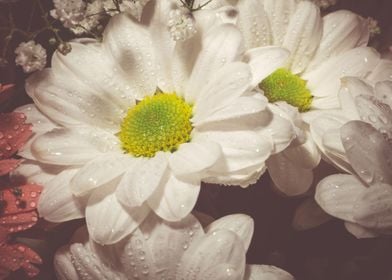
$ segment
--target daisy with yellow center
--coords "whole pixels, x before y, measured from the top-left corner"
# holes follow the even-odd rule
[[[227,185],[240,185],[245,187],[256,181],[265,169],[265,161],[274,150],[286,147],[294,136],[290,123],[267,108],[267,99],[258,93],[251,91],[258,83],[282,65],[288,53],[280,48],[262,48],[241,58],[242,36],[234,25],[222,22],[235,14],[229,9],[198,11],[193,14],[198,32],[186,41],[173,41],[167,25],[172,5],[169,1],[163,0],[147,6],[140,24],[124,15],[113,16],[105,31],[102,43],[87,41],[72,43],[72,52],[66,56],[56,53],[52,60],[51,67],[29,78],[26,88],[35,104],[19,108],[34,125],[35,136],[20,154],[27,159],[17,172],[46,185],[38,206],[41,216],[50,221],[59,222],[85,217],[90,236],[97,242],[103,244],[115,243],[135,230],[151,211],[167,221],[178,221],[188,215],[195,205],[202,181]],[[269,57],[279,53],[274,67],[267,63],[263,64],[262,56]],[[195,50],[193,46],[202,46],[201,50]],[[261,67],[264,71],[253,72]]]
[[[239,17],[237,24],[244,36],[246,49],[250,50],[262,46],[280,46],[290,51],[290,56],[286,64],[265,79],[259,81],[259,87],[271,103],[271,109],[284,115],[291,121],[296,132],[296,138],[286,150],[271,157],[268,161],[268,170],[278,190],[288,195],[298,195],[307,191],[313,182],[313,170],[319,163],[321,156],[309,126],[314,119],[328,110],[338,109],[340,105],[338,96],[342,77],[347,76],[353,76],[363,78],[380,78],[387,76],[385,72],[391,73],[391,63],[380,60],[378,52],[366,46],[369,39],[369,33],[368,24],[366,20],[351,12],[342,10],[321,17],[319,8],[310,1],[282,0],[238,0],[235,5],[239,11]]]

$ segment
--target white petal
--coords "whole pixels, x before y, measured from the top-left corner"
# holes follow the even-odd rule
[[[185,97],[188,102],[194,101],[200,93],[203,85],[207,84],[217,71],[224,65],[233,61],[238,55],[240,51],[241,35],[239,31],[231,24],[223,24],[225,25],[220,25],[212,29],[204,38],[202,48],[194,67],[185,92]]]
[[[287,272],[277,267],[269,265],[247,265],[246,268],[246,273],[244,279],[245,280],[294,280],[293,276]]]
[[[235,62],[224,66],[215,72],[212,73],[213,76],[209,83],[202,82],[205,86],[200,85],[201,90],[198,94],[194,110],[194,116],[191,120],[196,124],[209,116],[216,111],[233,102],[237,98],[244,94],[249,87],[251,79],[251,73],[249,65],[239,62]]]
[[[284,152],[285,156],[293,162],[299,166],[306,169],[312,169],[316,167],[319,163],[321,159],[321,155],[316,145],[311,137],[307,131],[306,136],[306,142],[302,144],[297,146],[293,145],[289,146]]]
[[[282,46],[290,51],[291,55],[289,63],[291,70],[294,74],[300,73],[305,69],[312,58],[314,53],[319,45],[322,33],[322,23],[319,8],[313,3],[309,1],[300,1],[295,12],[292,16],[285,35]]]
[[[341,128],[341,132],[342,142],[345,149],[347,157],[357,173],[366,183],[371,185],[377,182],[384,182],[388,184],[392,184],[392,148],[383,135],[375,129],[369,124],[358,121],[351,121]]]
[[[131,168],[135,164],[134,161],[135,161],[132,157],[128,155],[116,154],[108,153],[110,154],[104,154],[95,158],[86,164],[77,172],[73,178],[70,183],[70,188],[73,194],[78,196],[83,195],[91,190],[103,185],[116,178],[123,174],[127,170]]]
[[[316,68],[329,58],[337,55],[345,51],[355,48],[355,47],[366,46],[369,39],[369,32],[368,23],[357,15],[347,10],[340,10],[335,12],[330,13],[323,17],[323,29],[321,41],[316,53],[311,62],[308,69],[314,69]]]
[[[44,185],[62,171],[67,168],[63,166],[59,166],[43,164],[35,161],[28,160],[24,160],[16,169],[11,172],[11,178],[14,180],[18,180],[23,178],[26,182],[33,183],[40,185]]]
[[[239,268],[236,264],[232,264],[222,263],[209,268],[205,271],[202,273],[198,274],[196,280],[212,279],[217,280],[242,280],[243,278],[243,267]]]
[[[281,48],[272,46],[266,47],[254,48],[245,52],[243,56],[243,61],[249,64],[251,68],[252,74],[252,82],[251,86],[255,87],[262,81],[276,70],[286,64],[286,61],[290,54],[286,49]]]
[[[219,144],[201,139],[199,141],[197,137],[192,142],[182,144],[169,158],[170,167],[172,171],[176,176],[180,177],[185,176],[189,174],[201,174],[198,176],[202,176],[207,169],[214,165],[221,156],[222,153]]]
[[[306,230],[314,228],[319,226],[331,220],[333,218],[323,211],[313,198],[308,198],[299,205],[296,210],[294,216],[292,224],[295,230]]]
[[[54,267],[56,272],[56,276],[61,280],[75,280],[79,279],[79,276],[72,262],[72,256],[70,252],[69,251],[69,246],[64,246],[62,247],[56,251],[56,253],[54,257]]]
[[[249,49],[272,44],[272,34],[270,24],[268,18],[261,1],[255,0],[239,0],[236,6],[239,12],[239,17],[237,25],[241,31],[244,37],[245,45],[245,49],[249,50]]]
[[[33,142],[31,147],[33,155],[40,161],[44,163],[63,165],[70,165],[83,164],[97,156],[107,152],[115,152],[120,150],[117,138],[113,135],[104,131],[88,128],[79,127],[78,129],[63,128],[55,129],[40,136]]]
[[[384,103],[389,105],[392,109],[392,81],[383,81],[385,82],[380,82],[375,85],[375,95],[378,99]]]
[[[377,65],[372,71],[372,72],[365,78],[373,83],[375,83],[380,82],[392,79],[392,61],[388,59],[381,59]]]
[[[362,182],[355,177],[350,175],[340,174],[332,175],[320,181],[316,188],[315,199],[322,209],[329,214],[335,217],[348,221],[355,222],[354,217],[354,205],[358,199],[358,198],[366,189]]]
[[[308,81],[307,85],[313,95],[318,97],[337,96],[340,86],[340,78],[347,76],[365,77],[377,64],[379,60],[379,54],[373,49],[365,47],[360,47],[348,51],[327,60],[321,66],[314,70],[306,73],[301,77]]]
[[[267,161],[267,168],[272,180],[279,191],[289,196],[294,196],[303,194],[307,192],[311,186],[313,179],[313,173],[311,169],[302,168],[291,162],[284,154],[284,152],[282,152],[271,156]]]
[[[216,220],[209,225],[205,230],[207,234],[214,231],[221,229],[229,230],[233,232],[243,241],[245,250],[247,251],[250,245],[253,234],[254,228],[254,223],[253,219],[249,216],[242,214],[231,214],[233,215],[228,215]]]
[[[43,133],[52,130],[52,129],[57,127],[57,124],[56,124],[46,116],[38,110],[38,108],[33,104],[29,104],[17,108],[13,111],[20,112],[22,112],[26,117],[26,123],[30,123],[34,126],[32,128],[33,132],[38,133]]]
[[[332,129],[325,133],[323,137],[323,146],[324,146],[326,150],[326,154],[335,160],[339,159],[343,162],[348,162],[347,156],[341,140],[341,136],[340,129],[338,128],[336,129]]]
[[[135,96],[139,97],[152,94],[155,92],[157,84],[156,71],[157,66],[154,60],[152,42],[147,29],[142,25],[135,22],[135,21],[123,14],[121,14],[112,18],[105,30],[103,42],[104,45],[108,54],[112,56],[116,63],[120,68],[117,72],[123,71],[124,78],[132,81],[129,90],[133,91]]]
[[[374,231],[361,226],[355,223],[347,222],[345,222],[344,225],[348,232],[349,232],[357,238],[359,239],[362,238],[372,238],[377,237],[380,235],[378,233]]]
[[[162,182],[168,167],[168,162],[164,153],[157,153],[153,158],[141,158],[136,160],[133,167],[123,175],[121,180],[117,188],[116,193],[117,198],[125,207],[130,208],[140,206],[144,203]]]
[[[160,186],[147,201],[149,205],[158,216],[168,221],[179,221],[189,214],[192,210],[197,200],[200,189],[200,180],[195,178],[180,179],[175,177],[173,174],[168,174]]]
[[[357,107],[358,112],[362,121],[366,122],[372,125],[376,129],[382,133],[386,134],[388,138],[392,138],[392,110],[390,106],[380,101],[374,96],[364,95],[366,96],[357,96],[355,99],[355,103]]]
[[[145,205],[132,209],[132,211],[126,211],[119,202],[118,203],[114,190],[116,189],[109,185],[110,186],[101,187],[92,193],[88,201],[86,209],[86,221],[89,233],[93,240],[100,244],[112,244],[117,242],[135,230],[150,212],[149,208]]]
[[[177,270],[176,279],[190,279],[192,271],[199,271],[201,274],[218,265],[224,263],[235,265],[240,272],[241,277],[243,275],[245,268],[245,252],[242,241],[238,238],[236,234],[230,231],[224,230],[217,230],[207,234],[206,237],[198,242],[193,243],[184,254],[182,259],[179,265],[179,269]]]
[[[86,203],[85,199],[74,197],[71,192],[69,187],[70,181],[78,170],[73,169],[71,170],[65,170],[46,184],[39,201],[38,206],[38,211],[41,217],[49,221],[57,223],[85,217],[84,216],[85,204]]]
[[[289,23],[289,21],[296,9],[297,5],[296,1],[292,0],[264,0],[264,9],[268,17],[270,22],[270,26],[273,34],[273,45],[282,45]]]
[[[354,214],[354,220],[359,224],[367,228],[373,229],[388,230],[392,230],[392,211],[391,207],[392,199],[392,186],[387,184],[377,183],[366,189],[358,198],[354,206],[355,211]]]

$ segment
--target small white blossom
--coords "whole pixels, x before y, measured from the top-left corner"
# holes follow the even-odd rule
[[[102,17],[101,13],[104,11],[103,2],[100,0],[96,0],[88,4],[85,10],[83,19],[79,22],[77,26],[70,28],[73,33],[77,35],[80,35],[87,32],[92,30],[99,25],[99,22]]]
[[[53,2],[55,9],[50,11],[50,15],[54,18],[60,20],[66,28],[72,28],[78,25],[83,19],[85,15],[86,5],[82,0],[66,0],[68,1],[60,0],[53,0]]]
[[[119,3],[119,7],[120,11],[131,15],[137,19],[140,20],[141,14],[144,7],[149,1],[150,0],[125,0]],[[119,12],[114,4],[112,0],[103,0],[103,8],[108,15],[112,16],[119,13]]]
[[[29,73],[39,70],[41,70],[45,67],[46,63],[47,56],[46,51],[40,44],[37,44],[33,41],[29,41],[27,42],[22,42],[15,50],[15,54],[17,55],[15,60],[16,64],[22,66],[24,72]]]
[[[378,24],[378,21],[371,17],[369,17],[367,18],[369,31],[370,32],[370,36],[373,37],[381,33],[381,30]]]
[[[183,8],[178,8],[171,11],[169,17],[168,25],[171,36],[175,41],[184,41],[188,39],[193,36],[196,32],[195,24],[194,19],[191,14],[187,9]]]

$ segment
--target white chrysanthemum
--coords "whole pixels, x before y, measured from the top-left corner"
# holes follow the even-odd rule
[[[340,131],[342,144],[355,175],[341,174],[332,175],[322,180],[318,185],[316,191],[315,198],[319,205],[329,214],[345,221],[345,225],[348,231],[359,238],[373,237],[385,234],[392,235],[392,211],[391,207],[392,201],[392,150],[391,139],[368,123],[360,121],[350,121],[342,127]],[[388,119],[390,132],[391,132],[392,114],[389,106],[390,115]],[[375,118],[386,117],[379,115],[374,115]]]
[[[313,136],[309,128],[309,123],[316,115],[321,114],[327,109],[340,108],[338,94],[340,86],[340,78],[344,76],[367,77],[375,67],[391,72],[385,64],[380,62],[379,54],[374,50],[366,46],[369,38],[368,22],[355,14],[344,10],[331,13],[322,18],[318,7],[310,1],[280,0],[239,0],[237,6],[239,13],[238,25],[244,35],[246,49],[263,46],[274,45],[281,46],[289,50],[291,54],[288,64],[260,82],[260,87],[271,102],[281,102],[276,103],[287,117],[292,120],[297,132],[297,137],[287,149],[281,153],[272,156],[268,161],[268,169],[273,181],[279,190],[289,195],[297,195],[306,192],[312,184],[313,178],[313,170],[319,163],[321,156],[313,140]],[[282,106],[281,101],[286,101],[292,106]],[[300,113],[296,113],[297,108]]]
[[[224,217],[214,222],[204,229],[198,221],[191,214],[179,222],[166,222],[159,219],[154,215],[150,215],[133,234],[117,244],[106,246],[102,246],[89,239],[86,229],[82,228],[76,232],[70,244],[59,249],[56,254],[54,264],[59,279],[64,280],[91,279],[151,279],[174,279],[243,280],[291,280],[295,279],[289,273],[273,266],[259,265],[246,265],[245,255],[253,233],[253,220],[245,215],[238,214]]]
[[[353,174],[353,169],[346,155],[346,152],[341,142],[341,134],[340,130],[343,125],[352,120],[361,120],[370,124],[387,138],[392,139],[392,81],[377,82],[374,87],[360,79],[347,77],[342,80],[342,87],[339,94],[339,98],[341,105],[340,109],[326,111],[323,115],[316,118],[310,123],[310,128],[315,141],[325,157],[330,162],[340,169]],[[370,149],[374,148],[371,145]]]
[[[279,48],[259,48],[242,56],[242,36],[234,25],[222,23],[221,11],[199,11],[194,14],[195,18],[201,17],[199,29],[196,35],[184,42],[175,42],[171,38],[166,25],[172,3],[168,1],[157,1],[157,6],[149,5],[145,15],[154,17],[144,19],[149,25],[143,25],[124,15],[115,16],[108,25],[102,42],[72,43],[72,51],[66,56],[54,53],[51,68],[29,78],[26,89],[35,104],[20,108],[34,126],[35,136],[19,154],[28,159],[18,172],[41,181],[46,187],[41,196],[38,208],[41,216],[51,221],[60,222],[85,216],[90,234],[98,243],[114,243],[133,231],[151,210],[168,221],[180,220],[190,212],[196,203],[201,181],[245,186],[256,181],[265,168],[265,161],[272,152],[281,150],[289,144],[293,136],[290,123],[267,108],[267,99],[258,93],[250,91],[259,80],[273,72],[287,57],[287,52]]]
[[[46,63],[47,56],[46,51],[41,45],[32,41],[24,42],[19,44],[19,45],[15,50],[16,57],[15,59],[15,63],[23,68],[24,72],[29,73],[39,70],[41,70],[45,67]]]

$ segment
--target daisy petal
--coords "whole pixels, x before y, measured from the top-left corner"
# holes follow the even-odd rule
[[[14,111],[23,113],[26,117],[26,122],[32,124],[32,131],[36,133],[41,133],[49,131],[57,127],[57,125],[46,116],[38,110],[38,108],[33,104],[29,104],[16,108]]]
[[[355,222],[354,215],[354,206],[358,198],[366,189],[360,180],[353,176],[344,174],[336,174],[327,177],[319,182],[316,188],[315,199],[322,209],[329,214],[335,217],[342,219],[346,221]]]
[[[115,154],[109,153],[95,158],[86,164],[77,172],[73,178],[70,183],[70,188],[73,194],[77,196],[80,196],[85,194],[91,190],[103,185],[116,178],[123,174],[126,170],[131,168],[135,164],[135,160],[131,157],[127,155]]]
[[[392,61],[389,59],[381,59],[378,64],[366,78],[368,80],[374,83],[386,81],[392,79]]]
[[[136,160],[133,167],[123,175],[122,179],[117,187],[116,194],[117,199],[126,207],[132,208],[134,207],[141,206],[150,196],[160,184],[167,170],[168,162],[165,153],[157,153],[154,157],[145,159],[144,157]]]
[[[321,154],[317,148],[317,147],[310,135],[307,132],[305,143],[296,146],[292,145],[287,148],[284,152],[285,156],[297,165],[303,168],[308,169],[312,169],[316,167],[319,163],[321,159]]]
[[[93,192],[88,201],[86,209],[86,221],[89,233],[92,239],[96,242],[103,245],[116,243],[117,242],[134,231],[146,217],[150,211],[146,205],[142,205],[141,207],[133,208],[131,212],[126,211],[117,200],[113,186],[100,187],[99,190]]]
[[[328,14],[323,17],[323,29],[321,41],[316,53],[311,62],[308,69],[314,69],[316,68],[329,58],[338,55],[343,52],[357,47],[366,46],[369,39],[369,32],[368,23],[357,15],[347,10],[341,10]]]
[[[272,180],[279,191],[289,196],[294,196],[303,194],[307,192],[311,186],[313,179],[313,173],[311,169],[306,169],[299,166],[295,164],[284,155],[284,152],[281,152],[270,157],[267,161],[267,167]]]
[[[314,70],[305,73],[302,77],[303,79],[308,81],[307,86],[315,97],[324,97],[332,95],[337,95],[340,87],[340,78],[347,76],[365,77],[377,64],[379,60],[379,54],[373,49],[366,47],[358,47],[331,58],[324,62],[321,66]]]
[[[371,185],[375,183],[382,182],[389,184],[392,184],[392,148],[383,135],[369,124],[359,121],[352,121],[341,127],[341,137],[344,148],[345,148],[347,157],[355,170],[362,180]]]
[[[185,180],[177,178],[172,174],[168,174],[157,190],[149,197],[147,201],[149,205],[158,216],[167,221],[179,221],[189,214],[192,210],[197,200],[200,189],[200,180],[193,178],[188,178]]]
[[[385,82],[380,82],[375,85],[375,95],[379,100],[388,105],[392,108],[392,81],[383,81]]]
[[[292,224],[294,228],[299,231],[304,230],[308,230],[319,226],[331,220],[333,218],[323,211],[313,198],[308,198],[298,206],[295,212]]]
[[[229,230],[235,233],[243,242],[245,250],[247,251],[250,245],[253,234],[254,228],[254,223],[253,219],[249,216],[242,214],[235,214],[231,215],[227,215],[211,223],[205,230],[207,234],[220,229],[224,229]]]
[[[293,276],[287,272],[277,267],[269,265],[246,265],[246,273],[244,279],[245,280],[294,280]]]
[[[185,92],[185,99],[189,102],[194,101],[200,93],[203,85],[207,84],[217,71],[224,65],[233,61],[238,55],[240,51],[241,37],[240,31],[230,24],[222,24],[210,30],[203,40],[203,45],[194,67]]]
[[[46,184],[39,201],[38,206],[38,211],[41,217],[52,222],[62,222],[85,217],[84,216],[85,201],[83,199],[74,197],[69,189],[69,185],[72,178],[76,174],[77,170],[71,169],[73,170],[66,170],[62,172]]]
[[[180,145],[179,149],[175,152],[169,157],[170,168],[175,175],[179,177],[185,176],[189,174],[203,174],[204,171],[214,165],[217,161],[221,155],[221,150],[220,146],[216,143],[210,141],[200,140],[194,139],[194,141]]]
[[[37,184],[44,185],[58,174],[62,172],[66,168],[63,166],[57,166],[44,164],[34,161],[28,160],[24,160],[11,174],[12,180],[24,180],[28,182]]]
[[[359,239],[364,238],[374,238],[379,236],[380,234],[375,231],[366,228],[359,225],[355,223],[347,222],[344,223],[344,224],[347,231],[349,232],[357,238]]]
[[[54,258],[54,266],[56,271],[56,275],[60,280],[79,279],[79,276],[72,262],[72,257],[70,252],[68,246],[64,246],[57,250],[57,251]]]
[[[290,51],[291,55],[289,63],[291,69],[294,74],[300,73],[305,69],[312,58],[314,53],[319,45],[322,33],[322,23],[319,8],[313,3],[309,1],[300,1],[295,12],[292,16],[284,38],[282,46]],[[279,15],[283,12],[279,11]]]
[[[104,131],[90,128],[85,128],[79,127],[78,129],[64,128],[55,129],[40,136],[32,143],[32,153],[38,160],[44,163],[62,165],[71,165],[82,164],[87,162],[95,157],[107,152],[119,150],[117,138],[111,134]]]
[[[105,30],[103,43],[108,51],[115,60],[125,74],[125,78],[132,81],[133,88],[135,96],[141,97],[144,95],[149,95],[155,92],[157,85],[156,73],[153,69],[155,69],[152,43],[150,35],[147,30],[143,25],[139,24],[129,17],[123,14],[121,14],[112,18]]]
[[[209,268],[198,275],[197,276],[196,280],[212,279],[217,280],[242,280],[243,278],[243,271],[241,268],[236,265],[224,263],[221,263]]]

